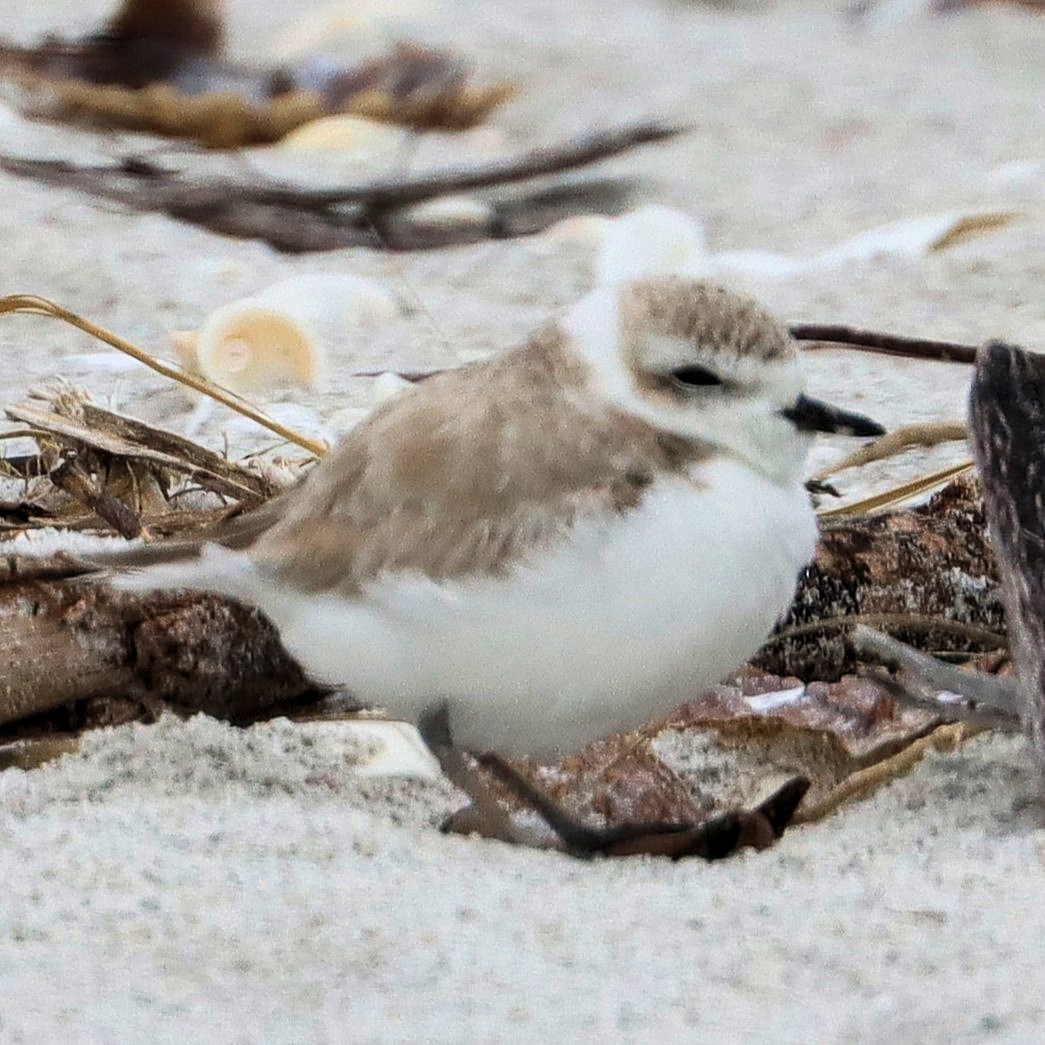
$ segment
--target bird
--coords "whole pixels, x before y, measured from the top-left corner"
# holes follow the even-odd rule
[[[297,486],[204,542],[130,549],[109,562],[128,567],[116,584],[136,590],[183,588],[213,592],[261,609],[279,630],[284,646],[312,678],[432,730],[433,708],[446,717],[455,748],[548,759],[666,712],[746,662],[791,603],[799,573],[813,557],[818,529],[802,471],[815,432],[881,435],[875,421],[806,396],[799,354],[788,330],[754,300],[700,279],[666,274],[597,287],[515,347],[484,361],[435,374],[396,396],[354,429]]]

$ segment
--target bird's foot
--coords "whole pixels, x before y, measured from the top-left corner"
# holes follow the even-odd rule
[[[794,777],[751,811],[731,811],[694,825],[682,823],[648,823],[626,824],[605,828],[592,828],[569,813],[498,755],[489,753],[479,760],[522,800],[538,812],[560,839],[565,850],[576,857],[589,858],[596,856],[659,855],[677,859],[696,855],[708,860],[720,859],[743,847],[767,848],[780,837],[809,786],[808,779]]]

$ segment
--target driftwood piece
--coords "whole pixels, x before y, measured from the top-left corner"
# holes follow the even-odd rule
[[[142,523],[137,514],[100,485],[78,461],[75,454],[65,456],[61,463],[48,474],[52,483],[90,508],[103,520],[113,527],[121,536],[131,539],[142,535]]]
[[[1023,722],[1039,760],[1045,763],[1045,448],[1045,358],[1004,344],[986,345],[978,359],[970,397],[970,415],[974,456],[982,478],[986,512],[993,538],[1009,622],[1014,664],[1018,681]]]
[[[291,253],[321,251],[365,244],[376,248],[413,249],[535,232],[568,214],[621,210],[628,196],[628,182],[599,180],[540,185],[530,192],[492,201],[490,218],[485,224],[460,226],[452,234],[443,228],[435,236],[414,225],[400,208],[453,193],[520,183],[581,168],[644,144],[666,140],[681,134],[684,128],[655,121],[590,134],[503,160],[471,166],[458,166],[418,176],[382,178],[334,189],[305,189],[267,179],[247,182],[229,177],[204,179],[133,161],[101,166],[0,155],[0,168],[12,174],[110,199],[142,212],[158,212],[226,235],[264,240],[276,249]]]
[[[983,505],[975,477],[963,476],[935,495],[926,507],[841,520],[825,526],[814,562],[803,572],[792,608],[754,662],[771,673],[827,681],[856,670],[857,660],[849,634],[853,624],[864,623],[885,631],[919,649],[934,652],[968,652],[1005,646],[1005,617],[994,556],[987,537]]]
[[[5,580],[0,576],[0,727],[95,699],[149,704],[161,702],[181,711],[201,711],[230,720],[256,719],[272,707],[322,691],[305,679],[299,667],[283,650],[274,627],[258,611],[210,596],[186,593],[153,593],[146,595],[116,592],[91,581],[32,578],[34,567],[50,565],[56,574],[76,572],[65,563],[24,561],[25,571],[19,573],[19,561],[9,556]]]

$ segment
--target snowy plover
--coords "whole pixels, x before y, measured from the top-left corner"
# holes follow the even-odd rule
[[[415,722],[438,701],[447,703],[456,739],[469,749],[549,756],[663,713],[740,665],[756,650],[791,599],[798,573],[813,555],[817,529],[801,474],[813,431],[880,434],[879,425],[804,396],[799,358],[788,332],[755,303],[714,285],[676,277],[658,277],[597,289],[519,347],[486,362],[434,376],[393,399],[357,428],[297,488],[270,504],[224,543],[220,536],[192,556],[148,565],[124,581],[135,588],[186,587],[219,593],[262,608],[308,673]],[[138,553],[139,563],[171,556],[161,546]]]

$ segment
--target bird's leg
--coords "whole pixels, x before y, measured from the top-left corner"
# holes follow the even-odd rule
[[[680,823],[649,823],[627,824],[606,828],[592,828],[573,816],[497,754],[483,755],[478,761],[512,791],[514,795],[541,815],[569,854],[587,859],[599,854],[618,856],[645,854],[673,857],[699,856],[709,860],[721,858],[742,847],[766,848],[781,836],[808,787],[808,780],[795,776],[753,810],[730,811],[695,825]],[[494,796],[488,784],[453,743],[447,703],[443,702],[428,707],[419,718],[418,731],[449,780],[472,799],[472,806],[451,818],[443,829],[482,835],[515,844],[533,844],[532,836],[516,824]]]
[[[463,751],[454,745],[450,725],[448,704],[444,701],[429,706],[421,714],[417,727],[421,738],[437,760],[444,775],[471,799],[471,806],[452,816],[444,823],[443,830],[461,833],[472,833],[517,844],[528,844],[533,840],[514,824],[508,812],[500,805],[481,775],[468,761]]]

